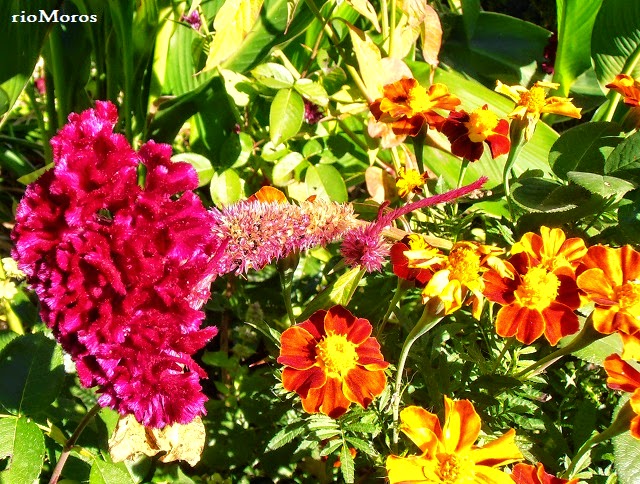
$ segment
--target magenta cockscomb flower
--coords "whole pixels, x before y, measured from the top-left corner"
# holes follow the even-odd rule
[[[190,13],[186,15],[182,15],[180,20],[190,25],[194,30],[199,31],[202,25],[202,21],[199,11],[195,10]]]
[[[222,209],[212,211],[218,222],[213,225],[213,231],[221,242],[226,244],[224,253],[220,259],[217,272],[221,274],[233,272],[238,274],[245,273],[251,269],[259,270],[269,263],[286,256],[295,251],[301,251],[317,246],[322,246],[339,239],[356,224],[351,205],[334,203],[321,200],[305,201],[297,205],[288,203],[282,194],[282,201],[250,199]]]
[[[216,334],[216,327],[199,328],[204,316],[200,308],[210,295],[209,286],[215,276],[222,245],[210,229],[215,220],[192,191],[197,187],[197,176],[191,165],[170,162],[170,146],[147,142],[138,153],[134,151],[123,136],[113,133],[118,111],[110,102],[96,102],[96,108],[69,117],[69,122],[52,140],[55,166],[27,188],[16,214],[14,257],[40,298],[42,318],[75,361],[82,384],[88,387],[98,386],[100,404],[134,416],[146,426],[159,427],[175,423],[187,423],[204,412],[204,397],[199,381],[205,374],[191,356]],[[141,164],[147,169],[144,186],[138,186],[138,169]]]
[[[341,249],[341,253],[347,265],[352,266],[361,266],[368,272],[379,271],[390,253],[390,246],[385,240],[382,233],[396,219],[411,212],[434,205],[451,201],[478,189],[487,181],[487,177],[481,177],[480,179],[469,185],[411,203],[390,211],[386,214],[382,214],[383,206],[376,221],[364,227],[356,227],[345,234]]]

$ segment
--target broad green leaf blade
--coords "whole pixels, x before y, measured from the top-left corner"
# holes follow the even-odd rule
[[[269,122],[270,132],[270,139],[276,145],[288,139],[297,134],[302,124],[304,115],[304,102],[301,96],[297,92],[292,89],[281,89],[277,93],[273,100],[270,110]]]
[[[633,243],[640,244],[640,190],[636,190],[635,192],[628,194],[626,198],[630,200],[630,203],[620,207],[618,211],[618,229]]]
[[[285,186],[291,179],[291,175],[301,163],[305,161],[303,155],[297,152],[291,152],[286,155],[277,162],[273,169],[272,174],[273,184],[276,186]]]
[[[632,181],[640,181],[640,132],[636,132],[617,145],[617,146],[606,160],[604,168],[604,173],[608,175],[613,175],[617,177]]]
[[[61,351],[57,344],[42,333],[35,333],[21,336],[10,342],[0,353],[0,404],[10,413],[32,415],[47,408],[55,399],[59,392],[64,379],[64,371]]]
[[[623,348],[622,340],[619,334],[615,333],[594,341],[588,346],[571,354],[578,358],[596,365],[603,366],[606,358],[615,353],[621,353]],[[561,347],[568,345],[573,340],[575,336],[568,337],[560,343]]]
[[[602,88],[606,91],[605,85],[613,80],[617,74],[626,73],[636,78],[640,77],[640,67],[637,62],[640,55],[640,2],[624,0],[604,0],[594,23],[591,44],[591,53],[597,78]]]
[[[557,176],[566,180],[568,171],[577,171],[604,174],[605,161],[620,142],[620,128],[616,123],[602,122],[591,122],[576,126],[564,132],[552,146],[549,156],[549,163]]]
[[[637,484],[640,480],[640,465],[638,465],[638,457],[640,454],[640,440],[634,438],[629,431],[620,434],[612,439],[614,454],[614,466],[617,473],[620,484]]]
[[[553,81],[561,84],[556,95],[567,96],[573,83],[578,76],[591,67],[591,39],[593,27],[598,12],[603,0],[557,0],[558,33],[558,44],[554,69]]]
[[[122,462],[117,464],[106,462],[97,458],[92,463],[89,479],[89,484],[134,484],[134,482],[126,467]]]
[[[9,457],[9,462],[6,470],[0,472],[0,482],[10,484],[32,483],[38,479],[44,459],[45,451],[44,435],[35,422],[29,420],[25,417],[14,418],[10,417],[0,419],[0,461]]]
[[[348,196],[346,186],[344,181],[338,170],[331,165],[327,164],[321,164],[308,167],[305,178],[305,183],[307,184],[309,196],[316,195],[322,198],[327,198],[333,201],[342,203],[347,201]]]
[[[322,309],[328,309],[335,305],[347,306],[365,272],[364,270],[358,267],[354,267],[340,277],[328,286],[320,293],[307,305],[302,313],[296,320],[303,321],[307,319],[316,311]]]
[[[207,185],[212,179],[214,171],[210,159],[196,153],[180,153],[171,157],[171,160],[175,162],[185,162],[191,165],[198,175],[198,186],[201,187]]]
[[[244,180],[241,180],[236,171],[232,169],[228,169],[219,174],[214,174],[210,184],[210,193],[213,201],[218,207],[227,206],[240,200],[244,194]]]
[[[567,173],[567,179],[572,182],[586,189],[591,193],[598,195],[604,198],[616,196],[621,198],[625,194],[635,188],[635,185],[625,180],[618,178],[591,173],[575,172],[572,171]]]
[[[328,95],[325,89],[321,84],[314,82],[309,79],[300,79],[294,84],[294,89],[311,102],[326,107],[329,101]]]
[[[515,185],[512,193],[514,201],[522,207],[531,212],[539,212],[550,213],[567,211],[578,207],[581,202],[583,203],[590,199],[588,191],[578,186],[568,186],[562,185],[557,182],[541,178],[526,178]]]
[[[261,84],[272,89],[276,89],[291,88],[295,81],[293,76],[283,65],[275,63],[266,63],[258,66],[251,72],[254,78]]]

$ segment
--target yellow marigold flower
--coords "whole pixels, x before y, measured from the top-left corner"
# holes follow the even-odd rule
[[[508,86],[497,80],[496,91],[507,96],[517,103],[513,111],[509,115],[509,117],[528,121],[525,133],[525,139],[529,140],[532,136],[541,114],[547,113],[561,115],[579,119],[581,116],[581,108],[576,108],[572,102],[572,98],[568,98],[553,96],[547,98],[547,89],[557,89],[559,84],[550,82],[538,81],[529,89],[519,85],[512,86]]]
[[[613,81],[605,86],[618,92],[624,97],[623,102],[628,106],[636,108],[640,106],[640,82],[628,75],[624,74],[618,74]]]
[[[499,273],[506,275],[508,269],[496,255],[503,253],[502,249],[470,242],[458,242],[453,247],[446,258],[441,255],[435,255],[425,260],[421,251],[407,251],[403,253],[409,259],[408,268],[428,269],[434,273],[422,291],[423,303],[433,298],[438,298],[444,306],[444,315],[450,314],[460,309],[465,302],[472,306],[472,315],[479,320],[484,298],[482,293],[484,288],[483,273],[494,267]]]
[[[426,174],[420,174],[417,170],[401,168],[398,171],[398,177],[396,180],[396,187],[397,187],[399,196],[403,198],[407,197],[411,193],[422,193],[422,187],[425,183],[426,179]]]
[[[385,460],[390,484],[414,482],[453,484],[470,483],[514,484],[511,478],[498,467],[524,459],[515,442],[515,431],[511,429],[500,437],[481,447],[474,445],[480,433],[481,421],[472,404],[467,400],[454,401],[445,396],[445,421],[442,427],[437,416],[420,407],[412,406],[405,408],[401,413],[401,429],[422,451],[422,455],[402,457],[391,455]]]

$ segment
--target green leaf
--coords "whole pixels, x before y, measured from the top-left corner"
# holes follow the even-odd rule
[[[614,333],[603,338],[596,340],[588,346],[578,351],[573,353],[574,356],[590,363],[603,366],[605,358],[615,353],[620,353],[622,350],[622,340],[618,334]],[[564,347],[572,341],[573,337],[562,340],[560,346]]]
[[[275,63],[265,63],[258,66],[251,71],[254,78],[261,84],[272,89],[292,88],[295,80],[293,76],[283,65]]]
[[[337,439],[328,442],[327,445],[320,450],[320,456],[327,456],[334,453],[338,448],[342,446],[342,441]]]
[[[319,164],[315,166],[309,166],[306,172],[305,181],[307,185],[309,195],[317,195],[321,197],[325,196],[333,201],[342,203],[347,201],[348,198],[346,186],[342,177],[336,168],[328,164]]]
[[[267,324],[266,322],[261,320],[252,322],[246,321],[245,324],[249,325],[261,333],[271,341],[276,347],[280,347],[281,333]]]
[[[191,165],[196,171],[198,178],[198,188],[207,185],[212,179],[214,172],[210,159],[196,153],[180,153],[171,157],[171,160],[175,162],[185,162]]]
[[[0,404],[11,413],[32,415],[47,408],[55,399],[59,392],[64,379],[64,370],[61,350],[54,341],[48,338],[42,333],[36,333],[21,336],[11,341],[0,353]]]
[[[629,431],[625,431],[612,439],[614,455],[614,466],[617,473],[620,484],[637,484],[640,480],[640,467],[638,464],[638,457],[640,454],[640,440],[633,437]]]
[[[558,44],[554,66],[554,81],[560,84],[557,95],[567,96],[572,85],[577,77],[591,67],[591,39],[593,27],[596,17],[603,0],[557,0]]]
[[[340,455],[340,460],[341,464],[340,469],[345,483],[350,484],[354,483],[355,477],[355,466],[353,458],[346,443],[344,443]]]
[[[305,161],[303,155],[297,152],[291,152],[286,155],[277,162],[272,171],[273,183],[276,186],[284,186],[291,180],[291,176],[294,171],[301,163]]]
[[[299,79],[293,86],[295,90],[312,103],[322,106],[327,106],[329,101],[328,95],[325,89],[321,84],[314,82],[309,79]]]
[[[126,466],[123,462],[116,464],[104,461],[97,458],[92,463],[89,479],[89,484],[135,484]]]
[[[613,151],[607,159],[604,166],[604,173],[608,175],[614,175],[625,179],[640,180],[640,132],[636,132],[619,144]]]
[[[235,168],[243,166],[248,162],[253,152],[253,140],[248,133],[242,132],[238,134],[233,133],[225,140],[220,153],[220,165],[224,167],[231,167]]]
[[[573,127],[562,134],[552,146],[549,156],[549,163],[557,176],[566,180],[567,171],[576,171],[603,174],[605,161],[620,142],[620,128],[617,124],[608,122],[590,122]]]
[[[358,450],[361,451],[370,456],[376,458],[379,454],[375,449],[370,441],[366,441],[362,439],[353,436],[345,437],[346,442],[351,445]]]
[[[304,113],[304,102],[301,96],[295,91],[291,89],[281,89],[276,94],[271,105],[269,118],[270,136],[271,141],[276,145],[288,139],[298,133],[303,121]]]
[[[580,203],[589,199],[589,193],[580,187],[576,186],[566,186],[550,180],[541,178],[525,178],[518,182],[514,187],[512,194],[515,202],[522,207],[532,212],[542,212],[549,213],[567,211],[577,207]]]
[[[474,33],[477,20],[481,10],[480,0],[461,0],[463,21],[466,38],[467,40],[472,39]]]
[[[328,309],[335,305],[347,306],[365,272],[364,270],[358,267],[354,267],[340,277],[328,286],[314,298],[311,302],[307,304],[304,311],[297,319],[302,322],[307,319],[316,311],[322,309]]]
[[[605,198],[616,196],[621,197],[628,192],[634,189],[635,185],[622,179],[590,173],[575,172],[571,171],[567,175],[568,180],[586,189],[590,192]]]
[[[594,23],[591,44],[591,50],[596,76],[602,88],[606,92],[605,85],[613,80],[617,74],[626,73],[636,78],[640,77],[640,67],[637,63],[640,52],[640,2],[624,0],[604,0]]]
[[[24,175],[17,179],[18,182],[22,184],[27,185],[35,181],[43,174],[54,166],[54,163],[50,163],[26,175]]]
[[[0,354],[7,344],[19,336],[18,334],[10,330],[0,330]]]
[[[637,190],[627,196],[631,203],[621,206],[618,211],[618,227],[621,232],[634,243],[640,244],[640,190]]]
[[[45,445],[43,434],[35,422],[29,420],[25,417],[14,418],[11,417],[0,419],[0,459],[10,458],[7,468],[0,473],[0,482],[10,484],[17,484],[37,482],[44,461]]]
[[[218,206],[226,206],[237,202],[244,196],[244,180],[241,179],[234,169],[228,169],[220,174],[214,174],[210,184],[210,192],[213,202]]]
[[[297,437],[303,434],[307,430],[303,422],[295,422],[297,423],[288,426],[281,430],[271,439],[267,445],[267,450],[272,451],[284,446],[293,441]]]

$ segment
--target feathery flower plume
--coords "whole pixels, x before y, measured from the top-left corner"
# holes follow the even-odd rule
[[[215,269],[221,245],[211,232],[212,217],[192,190],[197,187],[197,174],[189,164],[171,162],[171,146],[148,142],[136,153],[122,135],[112,133],[118,117],[116,107],[108,102],[97,102],[95,109],[69,115],[69,121],[51,141],[55,165],[28,188],[16,211],[16,225],[12,235],[15,245],[13,256],[41,301],[41,317],[75,362],[81,383],[87,387],[98,386],[99,404],[133,416],[144,425],[159,428],[175,423],[186,424],[206,411],[199,379],[207,376],[191,356],[218,332],[214,326],[199,330],[204,314],[200,308],[209,297],[209,285],[216,274]],[[144,187],[139,186],[137,171],[141,163],[147,169]]]

